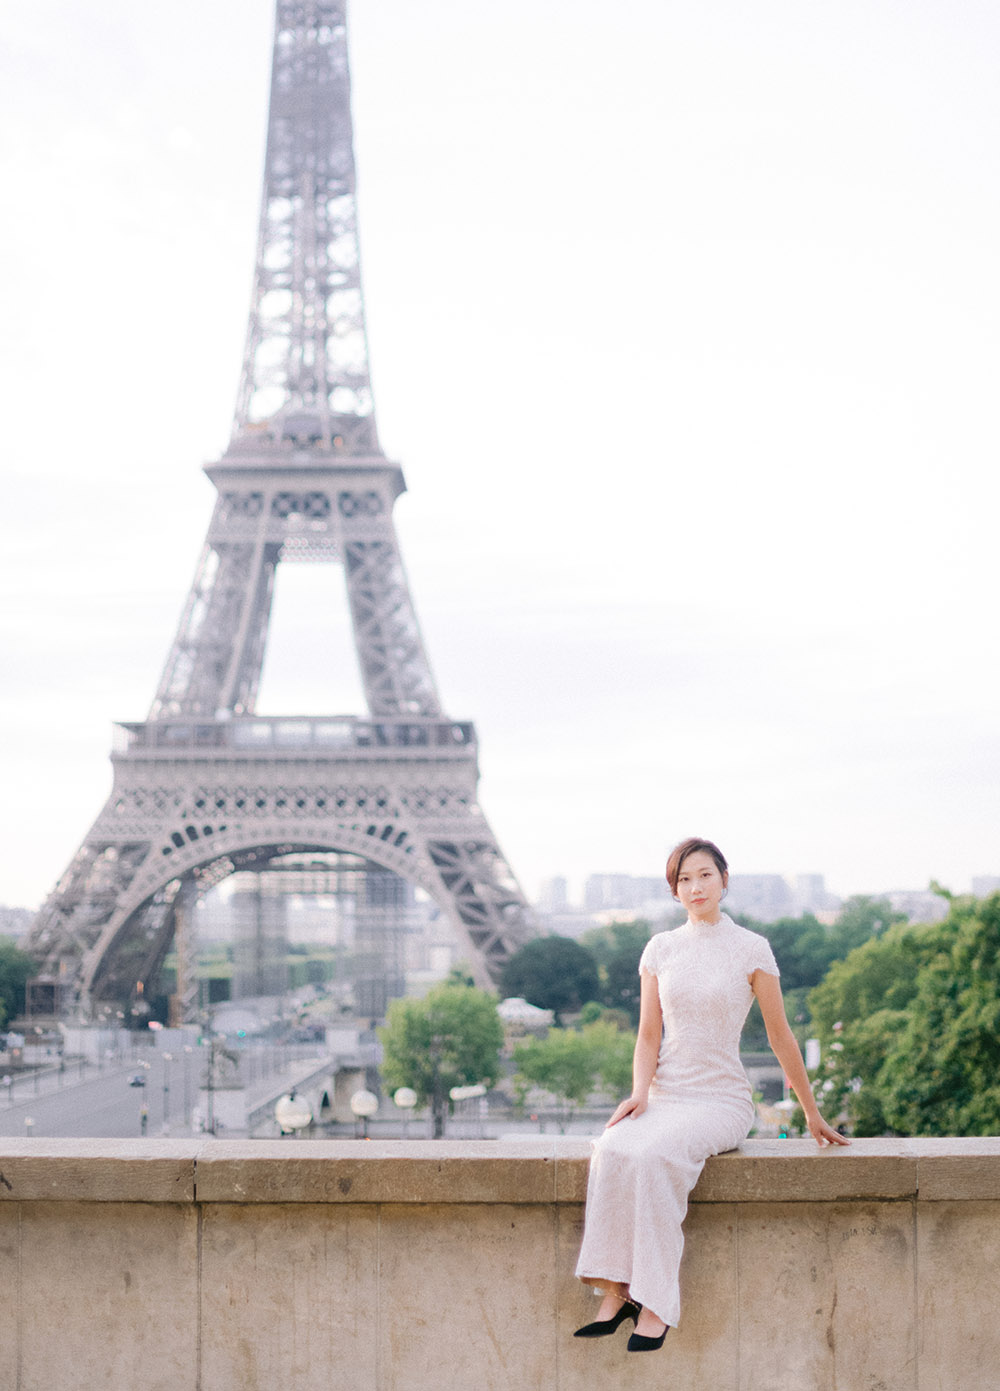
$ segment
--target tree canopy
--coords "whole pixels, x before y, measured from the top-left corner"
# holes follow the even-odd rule
[[[513,1057],[516,1068],[515,1085],[523,1096],[531,1085],[549,1093],[563,1104],[564,1120],[595,1091],[600,1090],[619,1096],[630,1090],[635,1036],[620,1030],[609,1019],[600,1019],[577,1030],[553,1030],[543,1039],[526,1039],[515,1046]]]
[[[847,956],[850,951],[882,933],[895,923],[906,922],[905,915],[894,911],[888,900],[859,894],[845,901],[833,926],[826,927],[810,912],[795,918],[785,918],[769,923],[743,922],[766,936],[772,945],[781,970],[783,989],[790,990],[811,988],[821,981],[832,963]]]
[[[895,925],[850,953],[809,996],[813,1019],[824,1050],[818,1081],[830,1110],[843,1105],[859,1136],[889,1133],[918,1136],[996,1134],[1000,1128],[1000,893],[985,899],[954,899],[948,917],[937,924]]]
[[[580,1009],[587,1001],[598,998],[600,988],[596,963],[591,952],[573,939],[555,935],[532,939],[515,952],[504,965],[501,980],[501,989],[506,996],[523,998],[537,1007],[554,1011],[557,1017],[563,1013]]]
[[[37,966],[32,957],[18,948],[12,939],[0,937],[0,1027],[23,1012],[25,1007],[25,985],[37,972]]]
[[[593,929],[583,935],[581,942],[593,955],[598,967],[600,979],[600,1001],[611,1008],[625,1010],[634,1027],[638,1025],[640,997],[639,959],[654,929],[648,920],[638,918],[614,923]]]
[[[499,1077],[503,1028],[493,995],[461,984],[444,983],[432,989],[425,997],[396,999],[389,1004],[386,1025],[377,1031],[383,1048],[382,1081],[390,1092],[405,1086],[413,1089],[422,1103],[431,1105],[436,1138],[443,1134],[445,1112],[450,1106],[449,1092],[453,1087],[479,1084],[492,1085]]]

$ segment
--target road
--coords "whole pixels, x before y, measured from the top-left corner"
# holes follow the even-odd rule
[[[185,1097],[185,1067],[188,1104],[197,1102],[197,1058],[189,1056],[167,1063],[151,1049],[144,1063],[116,1064],[100,1072],[88,1067],[80,1079],[77,1065],[72,1063],[60,1089],[53,1089],[59,1079],[52,1077],[40,1079],[38,1093],[34,1092],[34,1079],[17,1078],[12,1102],[0,1094],[0,1136],[25,1135],[47,1137],[137,1138],[143,1133],[142,1110],[147,1107],[146,1134],[163,1135],[166,1120],[169,1134],[180,1135],[191,1133],[184,1123]],[[144,1087],[131,1087],[128,1082],[139,1072],[147,1079]]]

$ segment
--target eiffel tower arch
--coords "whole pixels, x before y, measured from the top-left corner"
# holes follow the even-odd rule
[[[31,992],[33,1012],[93,1015],[101,1004],[127,1004],[147,995],[174,940],[185,976],[193,900],[236,870],[264,870],[285,856],[310,852],[345,852],[423,888],[450,920],[480,984],[489,985],[511,950],[534,932],[524,898],[477,802],[477,741],[473,725],[442,713],[397,544],[392,507],[405,486],[400,467],[382,454],[376,430],[360,275],[344,0],[277,0],[265,168],[252,300],[231,441],[222,458],[205,469],[218,492],[202,554],[147,720],[116,725],[112,792],[65,874],[36,917],[28,943],[44,964]],[[277,565],[298,561],[338,563],[343,572],[367,710],[364,714],[267,717],[255,713]]]

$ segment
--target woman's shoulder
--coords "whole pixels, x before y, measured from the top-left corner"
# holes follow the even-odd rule
[[[766,935],[741,926],[729,919],[738,936],[739,940],[750,961],[766,970],[777,973],[777,967],[770,942]]]
[[[732,926],[743,940],[753,940],[763,942],[769,941],[764,934],[745,927],[736,923],[731,917],[729,920]]]
[[[670,949],[672,944],[671,940],[674,936],[673,931],[667,930],[656,933],[648,940],[640,958],[639,967],[640,972],[644,970],[654,973],[658,970],[666,954]]]

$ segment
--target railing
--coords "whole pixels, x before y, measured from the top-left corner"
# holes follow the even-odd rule
[[[232,749],[243,756],[280,750],[347,751],[376,755],[391,749],[394,757],[407,750],[437,756],[449,752],[467,754],[477,746],[473,723],[421,718],[375,719],[348,717],[240,717],[224,720],[159,720],[142,723],[115,724],[114,753],[122,755],[151,749],[174,754]]]
[[[661,1351],[643,1359],[625,1356],[624,1335],[589,1343],[570,1335],[597,1307],[572,1274],[582,1221],[589,1141],[547,1137],[489,1142],[0,1140],[0,1388],[133,1391],[329,1391],[592,1391],[593,1386],[751,1388],[755,1391],[990,1391],[999,1384],[1000,1322],[996,1316],[997,1265],[1000,1260],[1000,1140],[858,1141],[848,1150],[821,1152],[809,1141],[752,1141],[707,1163],[687,1215],[683,1318]]]

